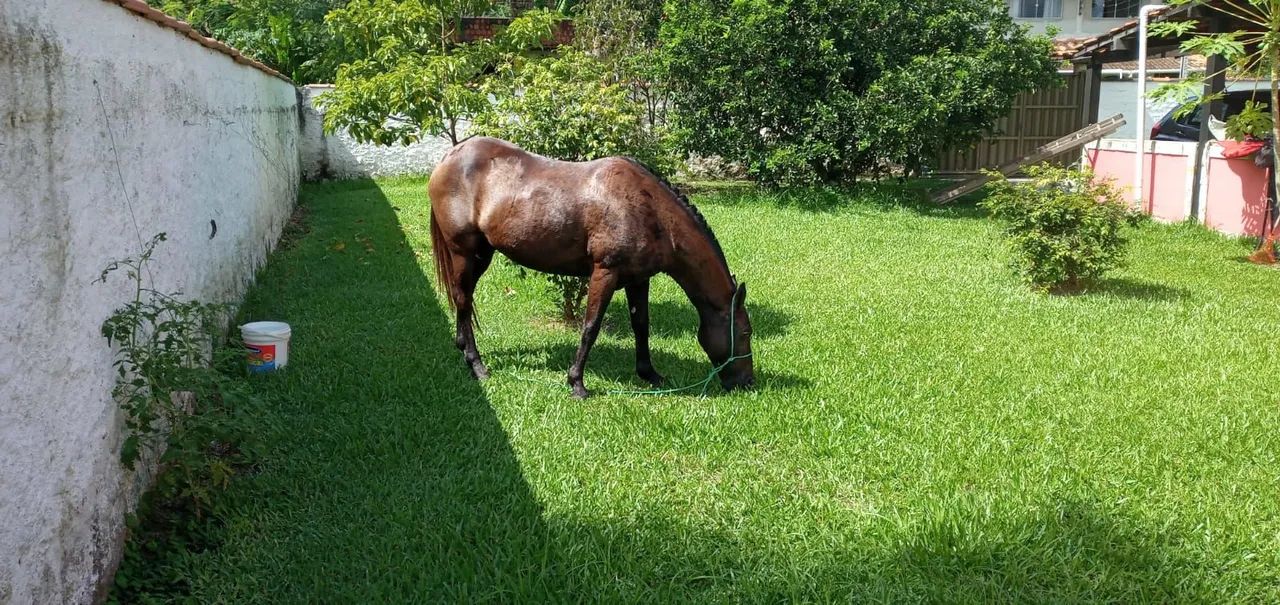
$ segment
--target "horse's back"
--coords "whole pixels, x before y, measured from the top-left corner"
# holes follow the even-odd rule
[[[463,237],[481,234],[487,243],[522,265],[546,272],[583,275],[590,272],[592,265],[613,258],[643,257],[661,230],[655,227],[655,216],[648,173],[626,158],[614,157],[586,162],[564,162],[533,154],[507,142],[489,138],[475,138],[451,150],[432,174],[430,189],[434,214],[444,225],[445,231]]]
[[[429,184],[429,191],[434,217],[441,223],[445,233],[461,233],[479,229],[479,213],[489,198],[511,188],[509,182],[524,172],[520,167],[531,154],[507,142],[487,137],[477,137],[461,143],[450,150],[432,172]]]

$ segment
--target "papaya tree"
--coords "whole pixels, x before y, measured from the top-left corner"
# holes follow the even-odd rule
[[[1216,14],[1243,28],[1222,32],[1203,32],[1199,20],[1193,19],[1156,23],[1151,26],[1152,35],[1184,37],[1181,47],[1182,53],[1221,57],[1227,66],[1225,70],[1236,76],[1266,79],[1271,82],[1265,101],[1251,100],[1237,113],[1226,119],[1227,137],[1238,140],[1248,137],[1264,138],[1269,135],[1273,141],[1280,141],[1280,0],[1218,0],[1211,2],[1196,0],[1168,0],[1170,6],[1198,4],[1211,14]],[[1194,76],[1181,82],[1161,87],[1151,94],[1152,99],[1180,101],[1194,99],[1181,105],[1177,111],[1182,115],[1195,111],[1200,105],[1223,99],[1223,92],[1201,96],[1205,80],[1222,74],[1214,73]],[[1273,143],[1271,150],[1273,166],[1280,167],[1280,154]],[[1280,186],[1280,173],[1272,169],[1273,184]],[[1272,240],[1262,243],[1273,260]]]

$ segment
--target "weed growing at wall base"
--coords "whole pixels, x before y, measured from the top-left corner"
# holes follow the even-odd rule
[[[133,472],[156,470],[155,483],[127,522],[130,534],[111,598],[115,602],[134,602],[139,595],[175,594],[185,590],[185,572],[157,562],[180,560],[173,553],[202,549],[216,541],[210,520],[225,501],[214,497],[228,486],[232,476],[252,466],[255,449],[248,444],[244,410],[253,399],[244,382],[226,370],[243,356],[238,347],[217,346],[231,310],[228,305],[184,300],[180,293],[165,293],[147,286],[148,266],[158,245],[167,239],[163,232],[149,241],[138,256],[110,262],[98,280],[104,283],[110,275],[122,272],[134,288],[134,298],[119,308],[102,324],[102,335],[117,349],[115,363],[118,379],[112,393],[123,411],[125,433],[121,450],[121,464]]]

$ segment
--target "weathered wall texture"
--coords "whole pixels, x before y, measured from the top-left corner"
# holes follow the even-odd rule
[[[111,397],[113,351],[98,332],[103,319],[132,295],[125,279],[93,283],[107,261],[139,252],[140,242],[161,231],[169,234],[152,267],[154,286],[210,301],[236,300],[277,238],[295,199],[299,176],[297,96],[294,86],[200,45],[182,34],[102,0],[0,1],[0,260],[0,470],[0,603],[90,602],[118,558],[124,515],[136,496],[136,479],[122,473],[119,462],[120,418]]]
[[[304,86],[303,118],[304,122],[301,147],[303,176],[309,180],[330,179],[345,179],[412,174],[429,174],[451,146],[448,138],[431,138],[408,146],[398,145],[383,146],[357,143],[345,130],[327,136],[323,131],[323,114],[317,102],[317,96],[333,88],[327,85]]]

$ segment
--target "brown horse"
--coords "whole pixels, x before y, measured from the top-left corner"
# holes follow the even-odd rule
[[[699,342],[716,368],[725,363],[718,376],[726,390],[754,385],[750,346],[751,325],[745,307],[746,288],[730,272],[720,246],[697,209],[652,172],[634,160],[615,157],[580,163],[551,160],[493,138],[473,138],[452,149],[432,172],[430,183],[432,241],[436,272],[458,317],[456,343],[477,379],[489,376],[475,344],[473,294],[496,249],[520,265],[542,272],[589,277],[588,300],[580,345],[567,377],[576,398],[589,395],[583,384],[584,366],[615,290],[625,288],[635,338],[637,375],[656,386],[663,382],[650,361],[648,303],[650,277],[666,272],[679,284],[700,314]]]

